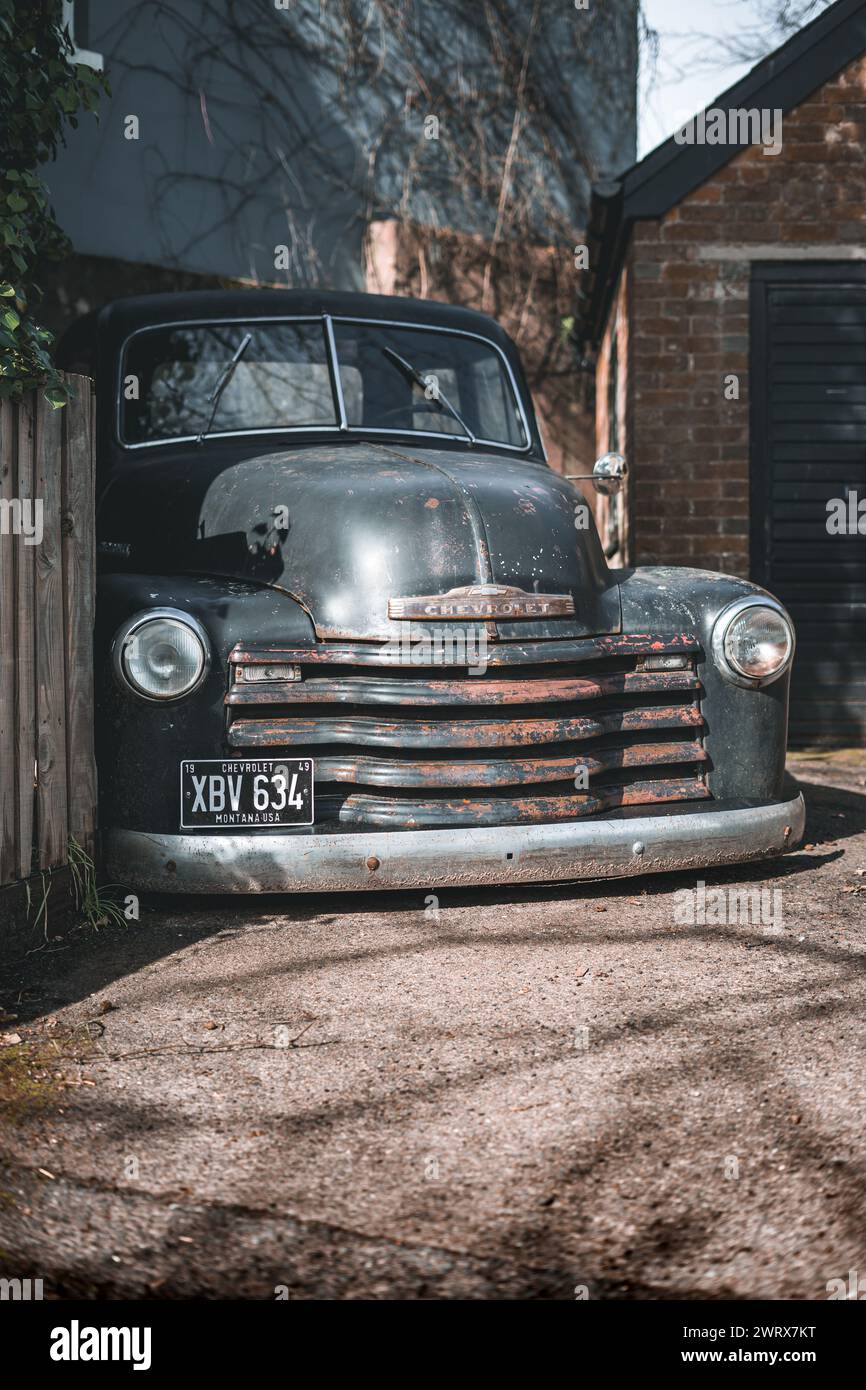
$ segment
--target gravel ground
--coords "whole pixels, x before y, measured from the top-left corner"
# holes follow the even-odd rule
[[[314,1298],[519,1297],[650,1299],[825,1298],[827,1281],[866,1267],[866,1169],[862,1151],[866,989],[866,759],[849,757],[792,761],[810,806],[804,849],[762,866],[705,873],[707,889],[778,890],[775,921],[683,922],[681,889],[695,890],[695,874],[518,890],[441,891],[437,914],[420,894],[146,901],[138,924],[71,935],[6,967],[0,1004],[23,1043],[0,1049],[0,1275],[41,1276],[58,1296]]]

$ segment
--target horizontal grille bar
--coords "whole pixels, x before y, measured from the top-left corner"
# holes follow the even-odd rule
[[[536,678],[530,685],[527,680],[488,680],[470,677],[464,680],[410,679],[379,680],[373,677],[315,678],[301,682],[285,681],[238,683],[225,698],[228,705],[309,704],[315,703],[380,704],[409,706],[523,704],[589,700],[615,695],[696,690],[700,683],[690,670],[654,673],[632,672],[607,674],[593,678]]]
[[[470,652],[449,640],[436,645],[437,623],[427,623],[386,644],[339,641],[308,647],[250,642],[231,652],[226,725],[227,748],[246,753],[268,750],[272,756],[308,756],[314,761],[318,819],[336,826],[399,829],[550,822],[596,815],[621,807],[708,798],[698,662],[702,649],[692,635],[621,634],[566,641],[486,642],[477,673]]]
[[[651,634],[616,634],[579,640],[494,643],[488,645],[485,659],[488,666],[582,663],[614,657],[697,653],[700,645],[692,635],[682,634],[667,637]],[[397,630],[393,641],[382,644],[337,642],[323,643],[310,647],[292,647],[269,643],[240,643],[233,650],[229,660],[235,665],[304,664],[327,664],[382,667],[406,667],[406,651],[401,645],[401,632]],[[449,659],[447,650],[440,661],[438,654],[435,665],[466,667],[466,661],[457,650]],[[443,624],[424,623],[423,630],[432,634],[442,630]]]
[[[694,777],[679,780],[669,779],[602,788],[596,791],[566,795],[492,800],[412,800],[354,793],[344,803],[340,812],[340,823],[391,828],[418,828],[436,825],[460,826],[503,825],[574,819],[622,806],[682,801],[706,798],[710,795],[705,784]]]
[[[296,718],[234,720],[229,728],[229,741],[234,747],[257,748],[293,745],[308,747],[345,743],[382,747],[409,748],[427,747],[439,749],[523,747],[546,743],[587,739],[613,733],[699,725],[703,722],[697,705],[685,706],[661,706],[605,713],[595,718],[587,716],[561,719],[469,720],[430,722],[411,720],[377,720],[363,717],[302,719]]]
[[[669,742],[658,744],[640,744],[633,747],[612,747],[593,752],[551,757],[448,761],[378,759],[367,756],[326,756],[316,760],[316,778],[321,781],[398,788],[436,788],[440,789],[483,788],[573,780],[578,763],[591,777],[605,771],[643,767],[704,762],[707,755],[699,742]]]

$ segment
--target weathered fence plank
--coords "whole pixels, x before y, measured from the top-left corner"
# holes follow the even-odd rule
[[[35,485],[37,498],[43,499],[44,528],[41,543],[36,548],[36,609],[38,616],[36,640],[37,787],[36,798],[39,863],[41,869],[57,866],[66,860],[67,838],[66,725],[63,586],[61,531],[61,465],[62,420],[58,412],[41,396],[37,396]]]
[[[5,902],[37,870],[53,870],[67,864],[70,837],[92,854],[96,838],[96,781],[93,732],[92,633],[95,607],[94,448],[94,412],[90,380],[70,377],[75,399],[57,412],[36,392],[18,402],[0,401],[0,794],[0,884]]]
[[[92,444],[95,418],[92,412],[90,381],[79,376],[75,381],[76,398],[81,408],[64,412],[63,451],[62,542],[65,618],[65,638],[68,834],[92,856],[95,848],[96,812],[96,778],[94,758],[92,640],[95,600],[95,475]]]
[[[0,508],[0,887],[16,878],[17,863],[16,846],[17,801],[15,705],[15,556],[9,506],[16,494],[17,477],[16,438],[16,413],[11,402],[0,400],[0,501],[8,505]]]
[[[16,759],[18,808],[16,842],[17,876],[22,879],[30,875],[33,857],[34,802],[36,767],[35,710],[35,546],[27,546],[19,536],[15,542],[16,556],[15,718],[17,727],[17,755]],[[34,461],[35,425],[32,395],[18,405],[17,454],[17,495],[20,500],[34,499]]]

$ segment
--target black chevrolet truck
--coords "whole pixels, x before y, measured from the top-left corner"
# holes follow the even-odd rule
[[[60,345],[59,365],[95,377],[98,408],[97,746],[104,853],[111,877],[142,889],[176,892],[374,889],[598,878],[760,859],[795,847],[804,829],[803,799],[785,779],[787,701],[795,634],[785,609],[765,591],[739,578],[684,568],[609,569],[582,492],[549,468],[518,352],[500,326],[480,313],[435,302],[311,290],[249,290],[158,295],[119,300],[75,323]],[[625,484],[626,462],[606,454],[590,474],[596,489],[610,494]]]

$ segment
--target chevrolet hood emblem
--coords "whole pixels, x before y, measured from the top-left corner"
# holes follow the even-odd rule
[[[549,594],[531,593],[517,587],[489,584],[455,587],[444,594],[401,597],[391,597],[388,602],[388,615],[390,619],[410,620],[437,619],[465,620],[478,619],[518,620],[569,616],[575,613],[573,597],[568,594]]]

